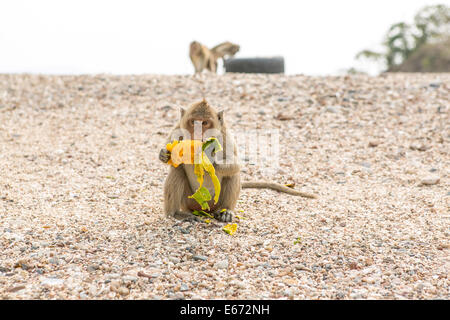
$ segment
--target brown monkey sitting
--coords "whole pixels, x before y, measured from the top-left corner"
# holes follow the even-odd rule
[[[209,204],[211,212],[217,220],[228,222],[232,220],[233,214],[241,188],[269,188],[294,195],[315,198],[315,195],[294,190],[280,184],[260,181],[252,182],[244,182],[241,186],[240,175],[240,167],[237,152],[237,147],[233,139],[227,130],[223,111],[218,112],[204,100],[191,105],[187,110],[181,108],[181,118],[168,137],[166,144],[174,140],[205,140],[210,137],[216,137],[222,145],[223,150],[209,157],[214,165],[216,174],[221,184],[221,189],[219,200],[215,206],[212,199]],[[178,219],[191,218],[193,210],[200,210],[201,208],[195,200],[189,198],[199,186],[197,179],[194,173],[194,164],[182,164],[175,168],[170,166],[170,171],[164,186],[164,209],[166,216],[174,217]],[[172,155],[165,147],[160,150],[159,159],[166,164]],[[208,189],[212,197],[214,197],[214,187],[210,177],[206,174],[203,186]]]

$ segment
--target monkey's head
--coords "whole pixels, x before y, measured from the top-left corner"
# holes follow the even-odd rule
[[[201,49],[202,45],[198,42],[196,41],[192,41],[194,42],[191,42],[190,47],[190,53],[193,54],[198,53],[200,52],[202,48]]]
[[[231,46],[230,51],[231,55],[235,55],[240,49],[240,46],[235,44],[231,44],[233,45]]]
[[[188,131],[190,135],[190,139],[200,139],[205,140],[210,137],[217,137],[221,133],[225,126],[224,121],[223,111],[218,112],[212,107],[209,104],[204,98],[202,101],[194,103],[186,110],[181,107],[181,113],[180,128]]]

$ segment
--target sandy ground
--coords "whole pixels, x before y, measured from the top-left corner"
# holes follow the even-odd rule
[[[246,75],[156,76],[60,76],[0,75],[0,299],[236,299],[449,299],[450,137],[450,74],[410,75],[398,74],[379,76],[323,77]],[[231,236],[222,231],[222,223],[179,222],[162,217],[162,185],[169,168],[157,160],[168,130],[179,117],[178,105],[185,106],[204,97],[213,105],[225,109],[230,128],[248,130],[258,128],[280,129],[280,166],[269,177],[261,164],[243,162],[242,179],[270,179],[281,183],[296,183],[295,188],[315,192],[319,199],[300,198],[267,190],[244,189],[236,211],[247,219],[238,221],[237,233]]]

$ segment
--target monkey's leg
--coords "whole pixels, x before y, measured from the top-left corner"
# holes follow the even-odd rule
[[[164,188],[164,209],[165,215],[179,219],[192,218],[193,216],[187,209],[185,204],[188,196],[192,194],[190,186],[184,170],[184,166],[179,166],[176,168],[171,168],[170,172],[165,181]]]
[[[234,211],[239,196],[240,190],[240,174],[232,176],[222,178],[221,191],[218,203],[217,204],[217,209],[214,213],[215,218],[221,221],[227,222],[231,222],[233,218],[233,209]]]

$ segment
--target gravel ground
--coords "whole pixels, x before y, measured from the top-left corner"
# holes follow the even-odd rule
[[[201,75],[195,76],[112,76],[108,75],[88,76],[0,75],[0,299],[303,299],[449,299],[450,115],[449,97],[450,74],[388,74],[377,77],[358,76],[324,77],[265,75]],[[179,222],[162,217],[162,185],[169,168],[157,159],[167,132],[178,118],[177,106],[199,101],[204,95],[212,105],[227,108],[228,125],[235,129],[280,128],[281,156],[280,167],[267,177],[261,164],[243,163],[243,180],[263,179],[296,184],[295,188],[313,191],[319,199],[300,198],[267,190],[244,189],[236,210],[247,219],[239,221],[237,233],[231,236],[222,231],[222,223]]]

